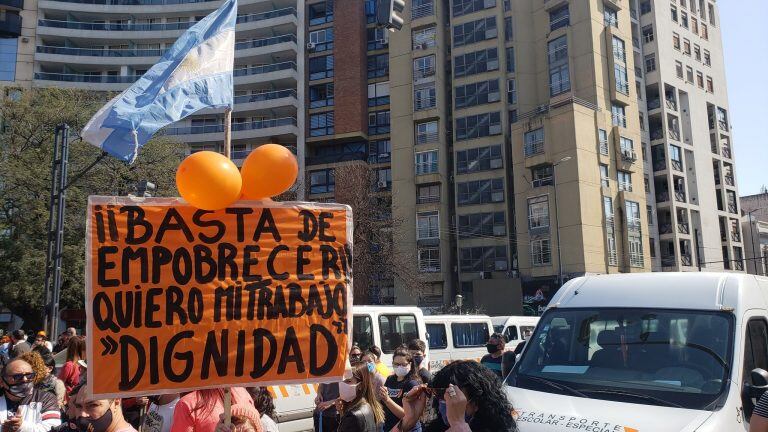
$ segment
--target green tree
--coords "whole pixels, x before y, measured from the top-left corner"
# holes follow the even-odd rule
[[[54,131],[58,124],[67,123],[70,127],[69,177],[71,185],[67,190],[62,271],[63,277],[60,308],[82,308],[84,302],[85,228],[87,196],[92,195],[128,195],[139,181],[148,180],[156,184],[158,195],[175,196],[175,170],[183,156],[183,145],[162,137],[154,139],[144,146],[133,166],[108,155],[80,176],[102,153],[98,148],[79,140],[78,133],[98,108],[107,101],[104,93],[59,89],[36,89],[23,92],[0,101],[0,264],[0,303],[26,320],[25,327],[41,326],[45,302],[44,284]]]

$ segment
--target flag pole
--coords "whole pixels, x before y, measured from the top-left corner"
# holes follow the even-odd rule
[[[232,107],[227,107],[225,111],[224,126],[224,156],[231,160],[231,127],[232,111]]]

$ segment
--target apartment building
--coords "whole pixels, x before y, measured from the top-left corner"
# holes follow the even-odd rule
[[[5,83],[12,83],[19,82],[27,85],[31,81],[33,45],[29,43],[30,39],[34,39],[34,23],[35,17],[32,13],[35,0],[24,0],[0,0],[0,88]]]
[[[653,226],[651,251],[655,259],[653,269],[663,271],[744,270],[744,242],[741,230],[739,196],[735,178],[735,167],[720,28],[717,3],[709,0],[632,0],[629,5],[632,18],[633,54],[636,66],[636,84],[640,101],[643,132],[643,153],[646,160],[645,188],[650,204],[648,210]]]
[[[24,0],[22,33],[29,31],[31,35],[19,37],[14,85],[25,87],[67,87],[118,93],[129,86],[149,69],[183,32],[219,6],[218,0]],[[300,0],[239,0],[236,30],[234,85],[235,101],[232,117],[232,157],[239,165],[252,148],[267,142],[280,143],[294,150],[303,166],[304,154],[304,104],[302,87],[304,74],[304,3]],[[205,110],[168,128],[164,132],[187,144],[190,152],[205,150],[223,151],[223,110]]]
[[[744,235],[746,270],[749,274],[763,275],[764,276],[768,275],[768,192],[764,186],[760,194],[750,195],[740,197],[740,202],[742,206],[742,231]]]

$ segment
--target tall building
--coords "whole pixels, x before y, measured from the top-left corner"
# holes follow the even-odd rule
[[[0,0],[0,88],[6,83],[13,84],[17,83],[28,86],[31,80],[32,66],[32,56],[34,52],[33,43],[29,42],[34,39],[34,27],[35,17],[33,13],[36,0]]]
[[[149,69],[184,31],[220,5],[220,1],[154,0],[25,0],[22,32],[31,32],[30,37],[19,37],[15,85],[25,87],[64,87],[115,92],[125,89]],[[294,150],[303,166],[304,154],[304,103],[302,90],[304,73],[304,3],[300,0],[241,0],[239,4],[236,31],[234,84],[235,100],[232,118],[232,157],[239,164],[252,148],[267,142],[280,143]],[[190,152],[202,150],[223,150],[223,110],[205,110],[168,128],[164,132],[187,144]]]
[[[765,276],[768,275],[768,192],[764,187],[760,194],[750,195],[740,197],[740,201],[742,206],[742,231],[744,235],[746,271],[751,274],[761,275]]]
[[[630,1],[630,9],[633,17],[632,32],[638,94],[641,99],[644,143],[643,151],[646,158],[646,191],[652,204],[649,208],[654,224],[652,251],[658,260],[654,262],[654,270],[673,271],[719,270],[744,270],[744,252],[740,221],[740,207],[735,177],[735,169],[719,17],[716,3],[708,0]]]

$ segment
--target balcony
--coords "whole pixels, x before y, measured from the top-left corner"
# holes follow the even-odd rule
[[[653,162],[653,170],[656,171],[662,171],[666,169],[667,168],[666,161],[664,160],[658,160]]]
[[[728,210],[729,212],[734,214],[738,214],[737,207],[735,203],[729,203],[728,206]]]
[[[660,128],[656,128],[658,129],[651,129],[650,132],[650,137],[652,141],[655,140],[660,140],[664,139],[664,134],[662,129]]]
[[[623,191],[632,192],[633,190],[633,184],[629,182],[619,181],[617,182],[619,191]]]
[[[270,119],[240,123],[232,123],[232,132],[240,131],[266,129],[281,126],[296,126],[296,119],[292,117]],[[225,130],[223,125],[202,125],[204,126],[175,127],[166,129],[165,135],[189,135],[215,133],[221,133]]]
[[[141,77],[140,75],[90,75],[72,74],[54,73],[38,72],[33,76],[37,80],[55,81],[66,82],[93,83],[103,83],[107,84],[120,83],[133,83]]]
[[[666,224],[661,224],[659,228],[659,234],[672,234],[673,232],[672,224],[668,223],[664,223]]]
[[[727,158],[730,159],[732,158],[730,146],[729,145],[723,144],[721,152],[722,156]]]
[[[663,267],[675,267],[676,265],[676,260],[673,254],[672,256],[662,256],[661,258],[661,262]]]
[[[367,156],[365,152],[349,152],[347,153],[331,154],[327,155],[317,156],[313,156],[307,157],[307,165],[312,165],[327,164],[339,162],[355,161],[358,160],[362,161],[366,160],[366,156]]]
[[[524,144],[524,157],[531,157],[535,155],[542,154],[544,151],[544,140],[529,142]]]
[[[725,177],[724,175],[725,184],[730,186],[734,186],[735,184],[735,180],[733,176],[730,176],[726,175]]]
[[[657,109],[661,107],[661,103],[659,98],[654,98],[656,99],[648,100],[647,105],[647,110],[650,111]]]
[[[686,195],[685,191],[675,191],[674,196],[675,194],[675,201],[685,203],[686,201]]]
[[[669,138],[676,141],[680,141],[680,133],[678,129],[675,129],[672,128],[668,129]]]
[[[741,236],[739,232],[733,231],[730,234],[731,241],[736,242],[741,242]]]
[[[4,20],[0,20],[0,36],[17,37],[21,35],[22,21],[21,17],[19,15],[11,13],[7,13],[3,15],[5,16]]]
[[[667,192],[661,192],[656,194],[656,202],[659,203],[665,202],[669,201],[669,193]]]
[[[431,67],[422,68],[414,70],[414,74],[413,76],[415,81],[423,80],[427,78],[432,77],[435,75],[435,67],[433,66],[429,66]]]
[[[552,177],[546,177],[544,178],[534,179],[532,182],[532,187],[534,188],[538,187],[549,186],[553,184]]]
[[[670,162],[670,164],[672,168],[673,169],[680,172],[683,172],[682,163],[682,161],[681,161],[673,159]]]
[[[745,270],[744,269],[744,265],[742,260],[734,260],[733,265],[734,263],[734,270],[741,271]]]
[[[431,143],[435,143],[439,142],[439,134],[435,131],[436,132],[418,133],[416,136],[416,145]]]
[[[678,233],[685,234],[690,234],[690,228],[688,223],[686,222],[684,223],[678,223],[677,225],[677,229]]]
[[[236,69],[233,72],[233,76],[236,77],[255,75],[291,69],[296,70],[296,63],[291,61],[287,62],[283,62],[279,63],[253,67]]]
[[[681,255],[681,264],[684,266],[692,266],[692,259],[691,255]]]

